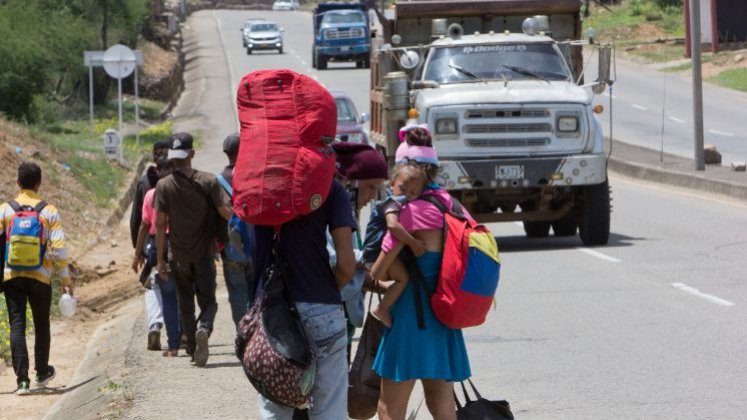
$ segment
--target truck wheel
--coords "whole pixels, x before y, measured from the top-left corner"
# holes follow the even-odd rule
[[[363,68],[368,69],[370,68],[370,56],[366,56],[363,61]]]
[[[363,62],[361,61],[356,61],[355,64],[357,69],[363,68]]]
[[[317,69],[317,63],[316,58],[317,60],[317,55],[316,51],[312,48],[312,68]]]
[[[528,237],[533,238],[548,237],[551,224],[550,222],[540,221],[542,222],[523,222],[525,232]]]
[[[575,236],[577,229],[577,223],[575,217],[575,213],[572,208],[567,215],[562,218],[551,223],[553,230],[555,236]]]
[[[608,242],[610,230],[610,192],[608,180],[601,184],[588,186],[583,188],[583,202],[582,215],[580,219],[579,230],[582,242],[585,246],[606,245]]]
[[[319,53],[316,58],[317,69],[320,70],[326,70],[327,68],[327,59],[324,55]]]

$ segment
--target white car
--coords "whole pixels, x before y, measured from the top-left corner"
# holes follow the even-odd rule
[[[299,2],[296,0],[278,0],[273,3],[272,10],[277,11],[281,11],[285,10],[286,11],[297,10],[299,7]]]

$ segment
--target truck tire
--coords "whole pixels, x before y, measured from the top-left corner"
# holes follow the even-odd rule
[[[573,236],[576,234],[578,226],[575,216],[575,213],[573,209],[566,215],[562,218],[551,223],[553,230],[555,236]]]
[[[327,68],[327,59],[323,54],[319,53],[318,53],[315,60],[317,65],[316,69],[321,70],[326,70]]]
[[[316,60],[317,58],[317,54],[314,48],[312,48],[312,68],[317,69],[317,64]]]
[[[606,180],[602,184],[587,186],[583,188],[583,201],[582,214],[580,219],[579,230],[582,243],[586,246],[590,246],[607,245],[610,231],[610,192],[608,180]]]
[[[370,68],[370,56],[366,56],[363,61],[363,68],[368,69]]]

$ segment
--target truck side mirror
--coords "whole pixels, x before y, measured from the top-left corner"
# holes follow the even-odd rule
[[[368,113],[361,113],[360,117],[359,118],[359,123],[362,124],[363,124],[369,121],[369,117],[370,118]]]
[[[607,45],[608,46],[602,46],[598,48],[598,75],[597,82],[607,83],[611,82],[611,60],[612,50],[611,46]]]

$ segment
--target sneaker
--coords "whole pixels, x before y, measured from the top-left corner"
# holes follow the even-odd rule
[[[35,385],[38,387],[46,387],[49,382],[56,376],[56,372],[53,366],[49,365],[47,373],[43,375],[38,373],[36,374],[35,381]]]
[[[148,338],[147,349],[150,351],[161,351],[160,334],[160,329],[152,328],[148,334]]]
[[[30,393],[29,382],[27,381],[21,381],[16,391],[15,392],[16,395],[20,396],[25,395],[29,395],[31,392]]]
[[[197,330],[195,335],[196,345],[193,357],[195,367],[196,366],[201,367],[205,365],[208,359],[209,355],[208,343],[209,333],[207,329],[201,328]]]

